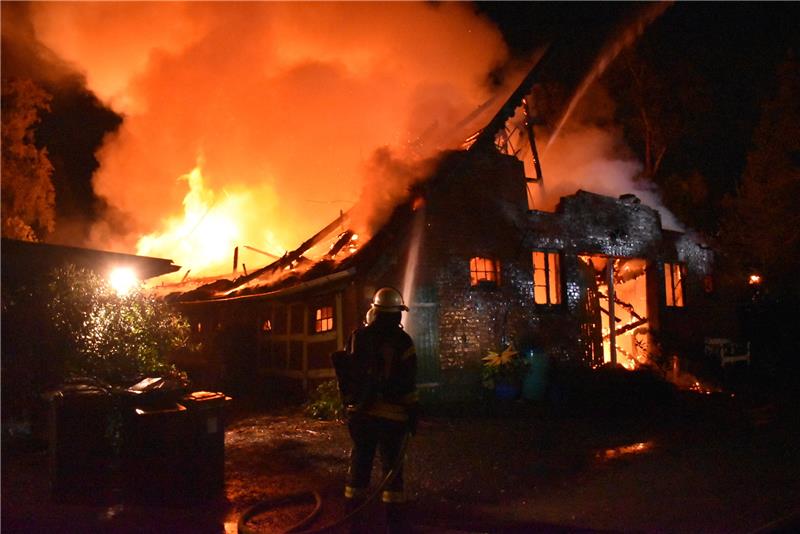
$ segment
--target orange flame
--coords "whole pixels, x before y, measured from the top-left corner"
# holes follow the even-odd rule
[[[248,192],[230,192],[224,191],[220,194],[205,187],[201,167],[200,163],[190,172],[179,178],[188,184],[189,190],[183,200],[183,215],[166,218],[159,230],[141,237],[137,244],[137,255],[171,257],[174,262],[190,270],[194,274],[218,274],[230,268],[235,246],[244,243],[248,235],[243,225],[241,214],[254,209],[252,194]],[[266,239],[260,246],[272,250],[278,249],[283,251],[279,245]]]

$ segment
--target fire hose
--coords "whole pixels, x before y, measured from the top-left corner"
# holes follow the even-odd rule
[[[386,473],[382,481],[367,497],[361,504],[349,513],[332,523],[315,529],[303,530],[315,520],[321,511],[322,505],[322,498],[316,490],[308,490],[261,501],[248,508],[241,514],[237,523],[237,534],[260,534],[257,530],[247,527],[247,523],[255,516],[278,506],[298,502],[304,502],[313,499],[315,504],[313,510],[301,520],[281,532],[285,534],[314,534],[333,530],[348,522],[365,510],[383,490],[390,483],[395,479],[399,472],[409,441],[410,434],[406,433],[403,438],[397,460],[390,470]]]

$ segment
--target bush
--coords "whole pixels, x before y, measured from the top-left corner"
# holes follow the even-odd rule
[[[123,296],[118,295],[103,278],[92,271],[71,266],[54,270],[49,287],[51,298],[48,306],[53,324],[62,338],[66,351],[64,363],[67,376],[84,376],[101,380],[111,385],[127,387],[146,376],[162,376],[176,373],[175,367],[166,361],[167,356],[175,351],[189,348],[190,327],[187,321],[165,303],[137,288]]]
[[[317,419],[326,420],[342,419],[344,414],[344,409],[336,380],[329,380],[322,383],[311,393],[309,401],[304,406],[304,413],[309,416]]]
[[[504,349],[497,351],[489,351],[487,356],[483,357],[482,376],[482,382],[485,388],[493,389],[497,384],[521,385],[529,366],[527,361],[517,352],[512,343]]]

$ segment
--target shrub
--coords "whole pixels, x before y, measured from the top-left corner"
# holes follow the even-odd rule
[[[344,409],[338,387],[337,381],[332,379],[321,383],[310,395],[310,399],[304,406],[304,413],[309,416],[317,419],[328,420],[341,419],[344,413]]]
[[[71,266],[54,270],[49,287],[51,298],[48,306],[53,324],[63,339],[66,350],[64,361],[67,376],[84,376],[98,379],[115,386],[129,386],[145,376],[161,376],[176,373],[175,367],[166,361],[167,356],[177,350],[189,348],[190,327],[186,320],[162,301],[138,288],[123,296],[117,295],[104,279],[92,271]]]
[[[482,381],[485,388],[493,389],[497,383],[517,385],[521,385],[528,369],[528,363],[516,350],[513,344],[509,344],[506,348],[499,351],[488,351],[488,355],[483,358],[482,375]]]

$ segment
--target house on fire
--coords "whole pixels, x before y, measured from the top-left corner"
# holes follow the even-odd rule
[[[580,190],[561,198],[555,212],[532,211],[528,204],[528,190],[542,180],[536,160],[537,178],[527,178],[521,160],[503,150],[504,128],[536,81],[534,68],[487,126],[472,138],[465,149],[444,154],[434,172],[411,190],[407,201],[396,207],[387,222],[363,245],[349,228],[346,213],[292,252],[261,269],[232,280],[222,280],[168,297],[190,318],[195,336],[205,344],[204,361],[180,362],[238,385],[263,376],[281,377],[305,390],[334,375],[329,357],[362,322],[375,289],[389,285],[401,290],[411,310],[404,323],[417,345],[420,382],[460,388],[477,385],[483,355],[513,342],[519,350],[535,349],[560,360],[595,367],[611,362],[632,368],[656,359],[703,353],[703,317],[713,293],[711,251],[681,233],[663,229],[659,213],[629,194],[614,198]],[[311,261],[303,254],[323,242],[330,244],[320,260]],[[530,127],[531,155],[537,157]]]

